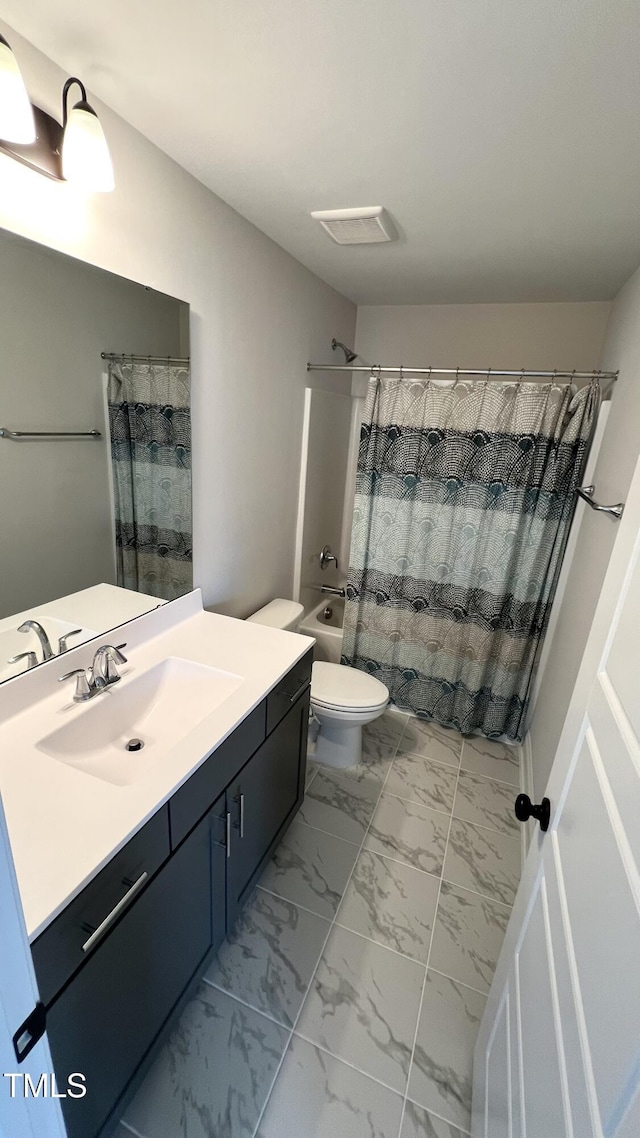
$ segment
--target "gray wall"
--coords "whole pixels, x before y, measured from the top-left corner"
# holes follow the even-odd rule
[[[356,348],[369,363],[401,364],[410,366],[526,368],[591,370],[596,366],[601,352],[606,324],[611,306],[609,302],[565,303],[367,306],[358,309]]]
[[[177,301],[13,235],[0,232],[0,425],[23,430],[102,430],[101,441],[70,440],[22,442],[0,441],[0,618],[100,582],[115,583],[110,475],[101,350],[177,355],[181,350],[181,311],[187,308]]]
[[[543,679],[530,732],[532,751],[534,787],[537,798],[544,792],[617,532],[617,522],[586,509],[580,531],[554,638],[553,648]],[[602,502],[624,502],[640,451],[640,269],[623,288],[613,304],[600,363],[604,369],[620,369],[620,376],[614,388],[610,413],[594,475],[597,499]]]
[[[355,329],[355,306],[315,276],[94,97],[93,103],[105,128],[114,164],[116,188],[112,194],[76,195],[69,186],[57,185],[0,155],[0,225],[189,302],[191,310],[193,444],[194,580],[203,590],[206,605],[242,617],[275,596],[292,595],[306,362],[330,358],[331,337],[351,342]],[[56,115],[66,72],[0,21],[0,31],[12,45],[33,101]],[[349,391],[349,376],[322,379],[327,389]]]

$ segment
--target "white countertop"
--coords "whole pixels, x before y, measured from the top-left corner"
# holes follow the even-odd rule
[[[14,655],[34,648],[40,658],[40,649],[34,632],[27,637],[17,632],[18,626],[27,619],[37,620],[43,625],[55,651],[56,637],[75,628],[82,628],[82,635],[71,640],[71,646],[77,646],[89,639],[167,603],[162,599],[105,583],[101,583],[0,619],[0,681],[24,673],[25,667],[23,660],[11,666],[7,660]],[[56,628],[57,622],[65,622],[66,627]]]
[[[203,611],[199,590],[128,623],[120,630],[78,647],[32,671],[0,685],[0,786],[29,938],[32,942],[112,857],[170,797],[311,647],[314,639]],[[61,674],[90,663],[97,644],[124,641],[129,662],[121,667],[122,683],[94,700],[116,699],[129,680],[170,655],[239,674],[243,683],[170,750],[160,757],[137,783],[117,786],[57,760],[37,749],[38,741],[93,705],[72,703],[73,682],[61,687],[57,681]]]

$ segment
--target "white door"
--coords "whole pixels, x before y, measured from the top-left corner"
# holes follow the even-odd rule
[[[590,524],[620,527],[547,789],[551,804],[551,823],[546,836],[536,827],[478,1038],[474,1063],[473,1138],[640,1138],[640,465],[639,461],[621,522],[594,513]]]
[[[13,1036],[33,1010],[39,1000],[2,805],[0,798],[0,1137],[5,1138],[63,1138],[66,1134],[59,1100],[50,1096],[58,1091],[51,1079],[53,1068],[46,1035],[41,1038],[21,1063],[17,1060],[13,1043]],[[32,1094],[29,1086],[25,1086],[25,1073],[30,1076],[32,1088],[39,1089],[37,1097]]]

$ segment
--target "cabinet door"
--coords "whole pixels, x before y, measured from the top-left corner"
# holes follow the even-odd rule
[[[108,1118],[165,1021],[212,945],[212,840],[211,817],[205,817],[103,941],[47,1011],[47,1029],[58,1085],[64,1085],[70,1072],[85,1074],[87,1091],[85,1098],[62,1100],[68,1138],[94,1138]]]
[[[227,789],[226,809],[228,818],[229,845],[227,851],[227,928],[231,928],[247,891],[280,835],[302,801],[305,775],[309,704],[308,687]]]

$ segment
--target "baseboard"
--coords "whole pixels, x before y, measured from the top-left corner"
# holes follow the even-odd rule
[[[529,796],[533,802],[533,754],[530,734],[528,731],[521,745],[521,792]],[[522,860],[523,865],[534,833],[535,823],[530,820],[521,826]]]

